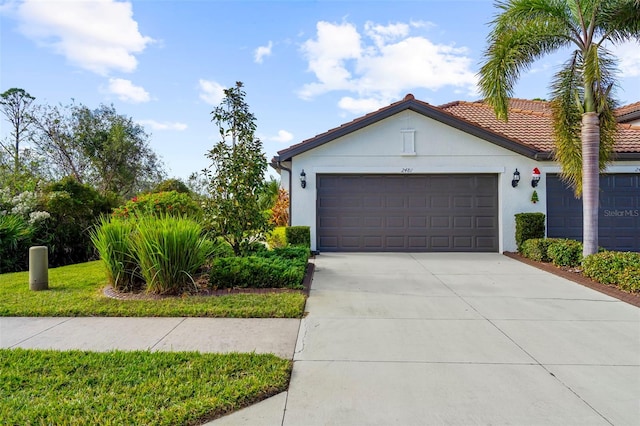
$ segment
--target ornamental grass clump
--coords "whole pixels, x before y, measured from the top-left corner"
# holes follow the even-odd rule
[[[185,218],[165,216],[164,217],[144,216],[135,220],[136,233],[133,242],[134,251],[140,267],[140,272],[146,283],[146,292],[158,294],[179,294],[195,287],[194,275],[214,252],[214,245],[210,240],[203,236],[202,227],[196,222]]]
[[[136,232],[136,224],[132,221],[128,221],[103,217],[100,222],[99,226],[94,229],[91,233],[91,240],[96,248],[104,264],[107,274],[108,282],[118,291],[124,292],[139,291],[144,285],[144,281],[140,274],[140,270],[132,242]]]

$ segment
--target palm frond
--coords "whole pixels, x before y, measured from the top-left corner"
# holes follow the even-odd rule
[[[504,11],[493,20],[494,27],[488,37],[488,47],[484,54],[484,63],[479,73],[479,87],[487,103],[493,107],[497,117],[506,121],[508,117],[508,100],[513,94],[513,88],[521,73],[529,68],[534,61],[543,56],[571,43],[572,39],[571,28],[568,22],[566,7],[562,7],[562,2],[550,0],[512,0],[496,4]]]
[[[556,74],[552,83],[552,95],[551,104],[553,115],[553,129],[556,143],[554,153],[555,158],[561,166],[561,179],[573,188],[577,198],[582,193],[582,157],[581,134],[581,115],[583,111],[582,101],[584,93],[580,71],[580,54],[577,50],[570,60],[566,62],[561,70]]]

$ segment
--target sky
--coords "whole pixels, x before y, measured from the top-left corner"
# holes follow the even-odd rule
[[[13,87],[25,89],[40,103],[52,105],[78,103],[96,109],[100,104],[113,105],[118,113],[131,117],[150,134],[149,145],[163,160],[169,176],[183,179],[210,166],[205,154],[220,138],[210,113],[222,100],[223,90],[243,81],[250,110],[256,117],[257,135],[262,141],[269,161],[277,152],[412,94],[418,99],[437,106],[456,100],[479,100],[476,82],[491,22],[496,12],[492,0],[320,1],[117,0],[0,0],[0,93]],[[515,90],[516,98],[548,98],[550,78],[568,56],[562,53],[542,58],[523,74]],[[640,101],[640,45],[631,43],[613,48],[620,60],[618,99],[623,104]],[[0,137],[5,137],[9,127],[4,119],[0,125]]]

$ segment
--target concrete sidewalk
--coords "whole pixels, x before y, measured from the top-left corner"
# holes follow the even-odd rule
[[[105,317],[51,318],[0,317],[0,348],[27,348],[69,350],[74,349],[98,351],[106,351],[114,349],[127,350],[224,352],[241,352],[272,353],[287,359],[292,359],[300,322],[300,319],[243,319],[221,318],[127,318]]]
[[[297,343],[289,392],[210,423],[214,425],[425,425],[433,424],[604,425],[637,425],[640,417],[640,309],[498,254],[321,254],[317,259],[313,285]]]

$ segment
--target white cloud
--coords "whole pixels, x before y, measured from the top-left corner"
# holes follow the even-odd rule
[[[397,99],[387,98],[362,98],[356,99],[347,96],[340,99],[338,106],[343,109],[354,114],[365,114],[379,109],[390,104]]]
[[[618,65],[621,77],[636,77],[640,76],[640,45],[636,42],[631,41],[610,47],[614,56],[618,58]]]
[[[293,138],[293,134],[285,130],[279,130],[277,136],[272,136],[267,138],[268,140],[277,142],[284,143],[290,142]]]
[[[199,96],[202,100],[209,104],[213,105],[217,105],[221,103],[224,98],[224,93],[225,87],[214,81],[199,79],[199,85],[201,92]]]
[[[257,63],[263,63],[263,58],[266,56],[270,56],[272,52],[272,49],[273,45],[272,41],[269,41],[267,46],[261,46],[256,49],[254,53],[254,61]]]
[[[142,103],[150,101],[150,94],[141,86],[136,86],[129,80],[117,78],[109,78],[108,92],[117,96],[121,101],[133,103]]]
[[[26,0],[16,9],[16,16],[20,23],[19,28],[24,35],[42,45],[51,48],[57,53],[63,55],[73,64],[101,75],[107,75],[110,71],[133,72],[137,66],[136,54],[142,52],[154,39],[142,35],[139,31],[137,22],[133,18],[132,3],[112,0],[70,1],[61,2],[56,1]]]
[[[150,120],[140,120],[136,122],[144,127],[148,127],[153,130],[160,131],[170,130],[181,131],[186,130],[188,126],[186,124],[178,122],[159,122],[154,120],[148,119]]]
[[[400,98],[407,92],[420,88],[435,91],[447,86],[466,91],[474,91],[478,80],[472,69],[472,60],[466,48],[434,43],[424,37],[411,35],[412,29],[430,27],[431,23],[426,22],[394,23],[386,26],[367,21],[361,34],[353,24],[347,23],[338,24],[321,21],[317,23],[317,33],[315,39],[309,39],[302,46],[302,52],[308,63],[309,70],[314,73],[316,80],[303,86],[299,92],[300,98],[307,99],[333,91],[350,91],[353,96],[344,96],[339,103],[339,107],[352,112],[369,112]]]

